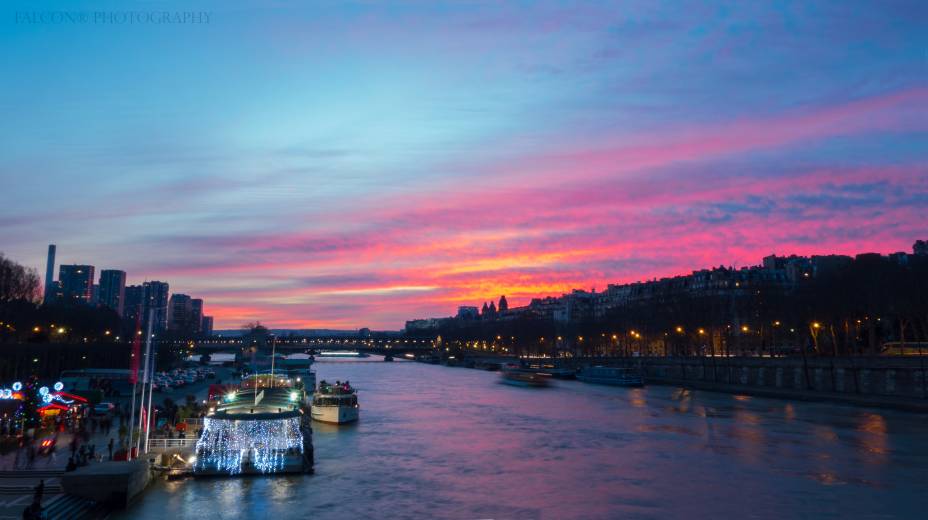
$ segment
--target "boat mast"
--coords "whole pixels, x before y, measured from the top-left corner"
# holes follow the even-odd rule
[[[274,387],[274,373],[276,353],[276,337],[272,337],[272,351],[271,374],[271,387]]]

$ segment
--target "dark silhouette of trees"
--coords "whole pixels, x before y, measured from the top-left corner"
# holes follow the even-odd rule
[[[35,269],[25,267],[7,258],[0,252],[0,302],[8,302],[20,300],[31,302],[38,302],[41,293],[39,277]]]

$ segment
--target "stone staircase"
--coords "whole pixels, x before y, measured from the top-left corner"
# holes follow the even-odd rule
[[[92,500],[70,495],[63,494],[61,480],[64,470],[38,469],[26,470],[0,471],[0,497],[21,496],[22,504],[28,504],[32,499],[35,489],[39,482],[44,480],[43,507],[44,518],[51,520],[63,519],[72,520],[86,520],[106,518],[109,511],[107,507]]]
[[[31,494],[40,481],[45,480],[44,494],[49,495],[53,495],[62,493],[60,481],[60,477],[64,474],[63,470],[40,470],[26,470],[0,471],[0,495],[20,495]]]
[[[44,518],[51,520],[83,520],[102,519],[108,517],[108,509],[103,505],[88,499],[78,497],[71,495],[60,495],[47,502],[43,507]]]

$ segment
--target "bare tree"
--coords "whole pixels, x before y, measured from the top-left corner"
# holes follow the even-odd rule
[[[7,302],[19,300],[37,302],[41,294],[40,288],[41,286],[39,277],[35,269],[25,267],[7,258],[0,252],[0,302]]]

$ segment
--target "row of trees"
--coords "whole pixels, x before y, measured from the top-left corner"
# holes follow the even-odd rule
[[[668,291],[651,299],[613,309],[600,320],[587,319],[566,323],[526,315],[514,320],[479,321],[447,320],[433,334],[442,338],[443,348],[507,353],[521,355],[614,355],[824,355],[833,356],[879,354],[888,349],[917,351],[928,343],[928,256],[909,256],[906,263],[876,255],[862,255],[847,265],[792,284],[774,281],[750,282],[711,291]]]

